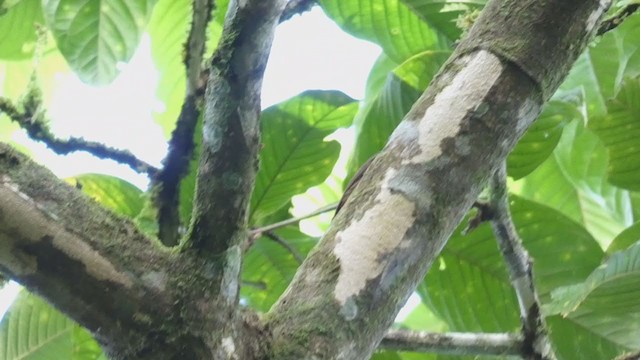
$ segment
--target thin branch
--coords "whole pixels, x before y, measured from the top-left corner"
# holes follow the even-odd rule
[[[300,264],[304,261],[304,257],[300,254],[298,250],[290,244],[284,239],[271,231],[264,232],[264,234],[267,238],[272,240],[283,247],[292,254],[296,261]]]
[[[101,159],[109,159],[128,166],[136,172],[153,176],[157,173],[158,169],[147,163],[139,159],[127,150],[116,149],[97,142],[89,141],[76,137],[71,137],[65,140],[56,137],[49,128],[42,112],[40,104],[36,104],[34,101],[25,103],[24,110],[21,110],[8,99],[0,97],[0,113],[4,113],[13,121],[19,124],[27,133],[31,139],[42,142],[50,149],[59,155],[64,155],[74,152],[82,151],[87,152]]]
[[[259,235],[263,233],[271,231],[294,224],[306,219],[328,212],[336,209],[339,204],[331,204],[313,211],[313,212],[301,216],[288,219],[272,224],[251,230],[250,233],[251,236]]]
[[[180,199],[180,182],[188,173],[189,166],[195,149],[194,135],[197,123],[201,113],[200,106],[202,95],[202,81],[201,76],[207,26],[211,18],[212,11],[215,6],[213,0],[193,0],[191,29],[185,47],[185,62],[187,82],[185,99],[169,144],[169,152],[163,161],[164,167],[153,179],[153,186],[156,190],[154,194],[154,199],[158,212],[159,238],[166,246],[174,246],[178,244],[180,223],[179,205]]]
[[[518,335],[505,333],[506,334],[470,333],[439,333],[421,332],[405,330],[390,330],[383,339],[380,344],[380,348],[399,351],[425,352],[452,355],[475,355],[516,356],[521,355],[522,351],[523,341]]]
[[[596,35],[601,36],[607,32],[612,30],[619,26],[623,21],[631,15],[635,13],[640,7],[640,2],[635,2],[627,5],[620,10],[615,14],[609,18],[605,19],[600,25],[597,31]]]
[[[506,263],[512,285],[515,290],[519,304],[524,336],[524,344],[521,355],[525,359],[556,360],[546,328],[543,316],[540,311],[540,304],[533,279],[532,270],[532,262],[518,235],[510,213],[508,198],[506,175],[506,163],[503,162],[492,178],[490,186],[491,194],[490,202],[491,216],[491,224],[501,252]]]
[[[305,12],[310,10],[313,6],[317,5],[317,0],[290,0],[283,12],[279,20],[281,23],[290,19],[297,14],[301,14]]]

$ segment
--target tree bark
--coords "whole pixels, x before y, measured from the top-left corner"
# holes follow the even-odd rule
[[[240,6],[229,15],[254,20],[247,33],[234,31],[214,61],[207,105],[207,119],[192,232],[180,251],[169,251],[153,239],[146,238],[131,222],[115,216],[5,145],[0,146],[0,270],[41,296],[92,331],[112,359],[367,359],[378,345],[392,321],[489,178],[535,118],[591,38],[611,1],[603,0],[492,0],[428,89],[392,135],[385,149],[373,161],[318,246],[303,264],[289,288],[263,320],[237,310],[237,293],[242,237],[246,235],[246,207],[255,172],[254,161],[258,147],[257,110],[260,75],[272,35],[285,1],[235,1],[229,6]],[[231,162],[220,155],[238,155],[237,148],[247,163]],[[243,89],[225,81],[233,78],[250,85]],[[235,200],[231,209],[223,207],[229,196]],[[232,102],[222,102],[212,91],[228,97]],[[233,132],[235,137],[219,136],[227,131]],[[261,33],[262,42],[250,34]],[[241,68],[244,59],[251,68]]]
[[[424,276],[451,234],[496,169],[540,112],[544,104],[557,88],[594,33],[601,18],[609,6],[609,1],[557,0],[504,0],[489,2],[479,18],[438,75],[396,129],[385,147],[368,168],[319,244],[308,257],[285,293],[267,316],[268,326],[273,335],[271,359],[367,359],[376,348],[399,310]]]

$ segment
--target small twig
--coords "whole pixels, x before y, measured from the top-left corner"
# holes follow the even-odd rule
[[[58,138],[52,133],[47,124],[41,111],[36,110],[40,107],[26,106],[24,110],[20,110],[8,99],[0,97],[0,113],[4,113],[13,121],[19,124],[27,133],[31,139],[42,142],[50,149],[58,154],[63,155],[79,151],[85,151],[101,159],[110,159],[122,164],[125,164],[138,173],[145,173],[151,177],[157,173],[158,169],[147,163],[139,159],[129,151],[125,150],[116,149],[97,142],[89,141],[76,137],[72,137],[66,140]]]
[[[180,182],[188,173],[189,165],[193,155],[195,147],[194,136],[197,122],[201,112],[199,104],[202,100],[203,90],[202,69],[203,56],[206,39],[206,31],[214,5],[213,0],[193,0],[192,21],[188,38],[185,47],[185,62],[187,81],[186,96],[169,144],[169,150],[163,162],[164,168],[154,177],[152,186],[156,189],[154,201],[158,210],[158,237],[167,246],[176,246],[179,240],[180,216],[179,212]]]
[[[491,190],[490,203],[492,217],[491,224],[501,252],[506,263],[512,285],[515,290],[519,303],[521,319],[523,327],[524,340],[521,355],[523,359],[556,360],[547,332],[543,316],[540,311],[540,303],[535,288],[532,272],[532,263],[526,250],[522,245],[511,216],[508,201],[506,170],[506,163],[503,163],[491,179],[490,190]]]
[[[494,334],[484,333],[439,333],[421,332],[405,330],[390,330],[383,339],[380,344],[380,348],[399,351],[426,352],[453,355],[500,355],[504,356],[509,355],[516,356],[521,355],[523,343],[522,338],[515,334],[501,333]]]
[[[597,31],[596,35],[600,36],[614,29],[621,24],[624,20],[637,11],[640,6],[640,2],[635,2],[627,5],[615,14],[609,18],[605,19],[600,25]]]
[[[335,210],[338,204],[332,204],[320,208],[310,213],[305,215],[284,220],[283,221],[257,228],[250,231],[250,235],[253,236],[278,229],[289,225],[297,223],[301,221],[330,211]]]
[[[304,261],[304,257],[299,253],[297,249],[290,244],[284,239],[271,231],[267,231],[263,233],[267,238],[272,240],[280,245],[290,252],[295,259],[300,265]]]
[[[280,23],[288,20],[295,15],[303,13],[310,10],[313,6],[317,5],[317,0],[290,0],[283,12],[280,18]]]

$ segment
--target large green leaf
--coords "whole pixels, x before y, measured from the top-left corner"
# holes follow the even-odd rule
[[[44,22],[40,0],[23,0],[8,9],[6,13],[0,15],[0,58],[14,60],[27,58],[31,57],[34,51],[37,39],[36,25]]]
[[[136,49],[154,4],[156,0],[138,0],[134,1],[116,0],[43,0],[46,23],[53,33],[60,50],[75,73],[85,82],[95,84],[105,84],[111,82],[118,74],[117,63],[128,61]]]
[[[256,183],[251,202],[251,218],[254,224],[261,218],[281,208],[292,196],[303,192],[312,186],[320,184],[329,176],[340,153],[340,146],[337,141],[325,141],[324,138],[339,128],[350,126],[358,107],[357,102],[342,93],[334,91],[308,91],[263,111],[261,119],[262,127],[263,148],[260,154],[260,169],[256,178]]]
[[[554,314],[560,314],[605,339],[620,346],[633,349],[640,349],[640,293],[640,242],[625,250],[615,253],[600,267],[595,270],[583,283],[558,289],[552,293],[553,303],[546,309]]]
[[[23,291],[18,297],[0,323],[0,358],[4,360],[42,360],[61,359],[94,360],[98,358],[102,352],[100,348],[86,331],[38,297],[27,292]]]
[[[607,102],[607,115],[590,119],[589,126],[602,140],[607,148],[609,157],[608,176],[611,183],[620,187],[633,190],[640,190],[640,146],[638,142],[640,135],[640,78],[628,79],[624,81],[620,91],[615,97]]]
[[[422,19],[400,0],[321,0],[320,3],[327,15],[333,19],[346,31],[360,38],[374,42],[380,45],[387,56],[397,63],[402,63],[410,57],[424,51],[448,48],[451,41],[428,26]]]
[[[120,178],[99,174],[85,174],[68,179],[72,184],[74,183],[86,194],[108,208],[122,215],[133,218],[140,213],[144,205],[143,192],[135,186]]]
[[[564,126],[572,120],[579,117],[577,110],[575,105],[569,103],[558,101],[551,101],[546,106],[543,112],[518,143],[514,149],[509,155],[507,160],[508,174],[515,179],[521,178],[529,174],[545,161],[553,151],[560,140]]]
[[[560,316],[551,316],[546,318],[546,322],[549,329],[551,340],[557,356],[559,360],[608,359],[612,359],[617,355],[623,351],[619,346],[588,329],[574,322],[570,319],[565,319]]]
[[[519,326],[518,304],[489,224],[483,224],[468,235],[462,236],[460,227],[453,235],[418,290],[424,301],[455,331],[513,331]],[[517,197],[511,197],[511,210],[515,224],[526,248],[534,260],[534,274],[537,288],[542,301],[548,299],[550,292],[558,286],[566,285],[581,281],[600,263],[603,253],[593,238],[579,225],[552,209]]]
[[[612,241],[610,245],[607,249],[607,254],[613,254],[614,252],[624,250],[636,243],[640,242],[640,222],[636,222],[636,223],[629,227],[623,231]]]
[[[412,9],[432,28],[443,34],[452,40],[458,39],[462,33],[462,29],[457,26],[456,21],[459,17],[484,7],[486,0],[400,0]]]
[[[371,92],[358,113],[356,121],[358,131],[355,149],[351,160],[349,172],[352,176],[361,165],[382,148],[395,128],[400,122],[437,72],[449,55],[449,52],[436,52],[428,51],[412,57],[389,73],[383,86],[380,86],[380,75],[370,76],[368,86]]]
[[[299,264],[291,252],[282,245],[262,235],[254,244],[244,258],[242,274],[243,285],[241,291],[241,297],[254,309],[267,312],[284,291],[297,271]],[[301,256],[305,256],[315,244],[317,240],[301,233],[295,225],[274,231],[276,235],[298,251]]]
[[[610,184],[606,180],[607,163],[606,150],[596,135],[579,123],[575,122],[566,126],[562,137],[552,157],[548,158],[539,168],[523,179],[517,192],[521,196],[555,208],[576,221],[582,223],[605,249],[614,237],[633,222],[629,193]]]

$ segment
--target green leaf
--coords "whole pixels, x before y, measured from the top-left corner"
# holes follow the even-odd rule
[[[640,78],[625,80],[621,89],[614,99],[607,102],[607,115],[590,119],[589,126],[603,141],[608,151],[609,164],[608,169],[609,182],[622,188],[633,190],[640,190],[640,147],[637,142],[640,135]]]
[[[329,17],[336,21],[341,28],[357,37],[374,42],[380,45],[387,56],[397,63],[402,63],[410,57],[419,53],[429,50],[448,49],[451,42],[444,36],[431,29],[420,17],[399,0],[320,0],[321,5]]]
[[[613,254],[603,265],[594,270],[584,283],[556,290],[551,294],[554,301],[549,308],[567,318],[614,344],[631,349],[640,349],[640,292],[640,243],[634,245],[627,249]]]
[[[84,174],[68,179],[69,182],[76,185],[86,194],[103,205],[119,214],[132,218],[140,214],[144,205],[143,192],[135,186],[119,178],[100,174]]]
[[[154,4],[156,0],[139,0],[135,1],[117,0],[43,0],[45,19],[55,38],[59,48],[72,69],[83,81],[93,84],[106,84],[112,81],[118,75],[117,62],[126,62],[131,58],[137,47]]]
[[[75,336],[82,332],[83,347],[88,348],[88,341],[93,341],[93,348],[98,347],[87,333],[72,321],[39,298],[23,290],[0,323],[0,357],[4,360],[35,360],[68,359],[74,358],[76,344],[74,340]],[[94,359],[91,357],[84,357],[81,359]]]
[[[612,359],[617,355],[621,353],[620,347],[586,328],[568,319],[564,319],[560,316],[553,316],[545,318],[548,327],[555,352],[559,360],[596,359]]]
[[[265,236],[261,236],[252,246],[243,261],[241,297],[249,306],[259,311],[267,312],[284,291],[297,271],[299,264],[291,253],[286,248]],[[300,232],[295,225],[275,230],[276,234],[293,247],[304,257],[316,243],[317,239],[308,236]]]
[[[412,9],[432,28],[443,34],[450,40],[455,40],[459,38],[463,31],[455,25],[458,17],[474,10],[478,10],[483,8],[486,2],[485,0],[402,0],[403,3],[407,5]]]
[[[44,21],[41,4],[41,0],[23,0],[7,9],[5,14],[0,14],[0,59],[16,60],[30,58],[34,52],[37,39],[36,24],[42,24]]]
[[[560,140],[564,126],[572,120],[580,117],[575,105],[569,103],[558,101],[550,101],[534,124],[529,129],[507,158],[508,174],[515,179],[519,179],[531,173],[550,156]]]
[[[379,85],[380,74],[370,75],[368,87],[372,92],[379,88],[378,94],[368,94],[368,98],[359,111],[355,121],[358,127],[358,131],[355,149],[350,164],[349,172],[351,176],[357,171],[359,167],[386,144],[390,135],[422,93],[448,56],[449,52],[436,52],[428,51],[412,57],[389,73],[383,86]]]
[[[251,215],[252,223],[256,224],[259,219],[277,210],[290,200],[292,196],[303,192],[312,186],[320,184],[329,176],[340,153],[340,146],[337,141],[325,141],[324,138],[339,128],[350,126],[359,104],[342,93],[333,91],[308,91],[284,102],[264,110],[261,118],[262,128],[263,148],[260,154],[260,169],[256,178],[256,183],[251,202]]]
[[[577,122],[566,125],[562,138],[554,152],[554,156],[549,158],[537,169],[518,183],[519,187],[518,194],[524,197],[555,208],[584,226],[600,243],[605,249],[614,237],[633,222],[633,217],[629,193],[608,183],[605,176],[607,168],[606,150],[596,135]]]
[[[455,331],[513,331],[519,326],[518,305],[505,268],[503,259],[499,252],[489,224],[483,224],[466,236],[461,235],[463,224],[450,239],[418,290],[424,301]],[[600,263],[603,253],[593,238],[582,227],[550,208],[516,197],[511,197],[511,209],[514,221],[524,245],[534,260],[534,273],[537,289],[542,300],[548,299],[551,291],[557,287],[581,281]]]
[[[629,227],[623,231],[611,242],[610,246],[606,250],[607,254],[612,254],[618,251],[624,250],[628,248],[632,245],[640,241],[640,222],[636,222],[636,223]]]

